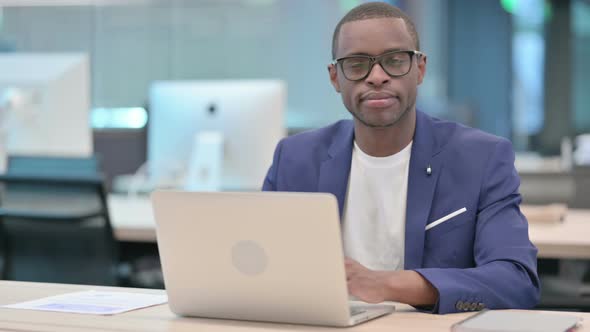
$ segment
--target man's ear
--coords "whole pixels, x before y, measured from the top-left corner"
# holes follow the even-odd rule
[[[337,67],[333,64],[329,64],[327,68],[329,73],[330,80],[336,92],[340,93],[340,88],[337,77]]]
[[[417,84],[419,85],[422,83],[425,76],[426,70],[427,61],[427,57],[424,53],[424,55],[420,56],[417,62],[418,66],[419,73],[418,74],[418,80]]]

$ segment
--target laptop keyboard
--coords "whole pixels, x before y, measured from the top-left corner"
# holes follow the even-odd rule
[[[361,314],[367,311],[366,308],[360,307],[350,307],[350,315],[353,316]]]

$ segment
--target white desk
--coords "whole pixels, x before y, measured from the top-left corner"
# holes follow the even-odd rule
[[[536,224],[529,224],[529,235],[532,242],[536,245],[539,250],[539,257],[546,258],[590,259],[590,210],[583,210],[569,209],[564,223]]]
[[[109,210],[109,214],[113,227],[116,238],[121,241],[142,242],[156,242],[155,220],[153,214],[151,202],[147,196],[134,196],[110,195],[106,198]]]
[[[416,312],[412,307],[405,305],[397,305],[397,312],[348,329],[325,328],[310,326],[212,319],[180,318],[171,313],[167,304],[165,304],[111,316],[100,316],[50,312],[0,308],[0,331],[60,331],[64,332],[83,331],[95,332],[102,331],[190,332],[199,331],[216,332],[235,331],[262,332],[285,331],[315,331],[322,330],[347,331],[412,331],[416,332],[449,331],[452,324],[464,319],[474,313],[465,313],[442,315],[436,315]],[[126,288],[89,286],[4,281],[0,281],[0,305],[11,304],[64,293],[92,289],[160,294],[161,290],[134,289]],[[581,317],[586,321],[590,320],[590,313],[559,312],[559,314],[567,314]],[[587,327],[582,326],[577,332],[590,331]]]
[[[590,210],[581,210],[569,209],[565,222],[561,223],[539,224],[529,223],[529,235],[532,242],[539,248],[539,258],[577,258],[590,259]],[[156,242],[155,224],[150,201],[145,197],[127,198],[123,196],[111,196],[107,198],[116,238],[122,241]]]

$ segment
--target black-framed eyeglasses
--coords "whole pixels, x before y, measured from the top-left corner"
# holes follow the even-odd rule
[[[391,77],[400,77],[406,75],[411,69],[414,55],[420,57],[424,55],[422,52],[414,50],[403,50],[399,51],[394,51],[385,53],[377,56],[359,55],[344,57],[335,60],[331,63],[336,66],[340,64],[341,69],[346,79],[353,81],[357,81],[364,80],[370,73],[375,63],[379,63],[382,69]]]

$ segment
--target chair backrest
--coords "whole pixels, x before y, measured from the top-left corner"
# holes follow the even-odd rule
[[[590,208],[590,166],[575,166],[572,171],[554,172],[519,172],[521,181],[520,190],[525,204],[537,204],[566,203],[570,208],[581,209],[586,209]]]
[[[97,185],[91,185],[87,180],[100,179],[99,164],[97,157],[81,158],[49,157],[11,156],[8,160],[8,165],[6,173],[8,177],[18,177],[25,180],[19,182],[15,181],[7,182],[1,204],[6,209],[25,209],[31,212],[47,213],[51,212],[57,215],[61,210],[65,215],[78,211],[82,213],[86,211],[100,211],[106,208],[102,201],[101,185],[96,181]]]
[[[80,176],[95,176],[100,173],[99,165],[99,161],[96,156],[88,157],[49,157],[15,156],[8,157],[7,174],[20,175],[56,176],[69,176],[73,177]]]
[[[0,214],[4,248],[5,261],[3,275],[5,279],[34,281],[113,285],[116,281],[115,270],[118,252],[109,218],[103,181],[99,171],[99,160],[95,157],[81,158],[13,156],[9,158],[2,195],[0,199]]]

